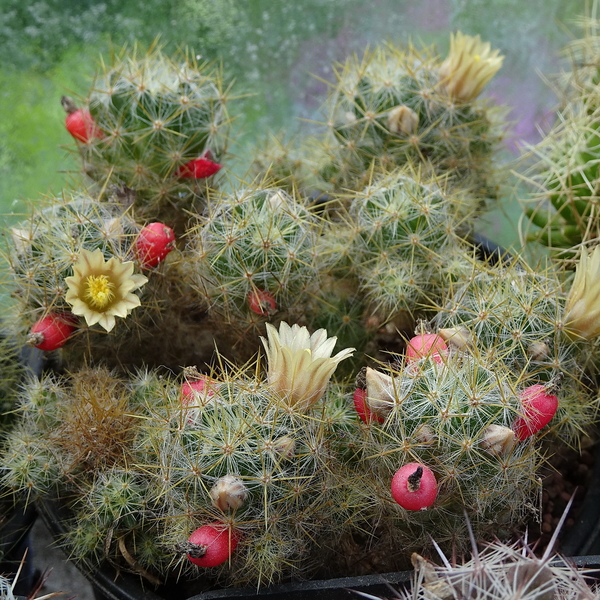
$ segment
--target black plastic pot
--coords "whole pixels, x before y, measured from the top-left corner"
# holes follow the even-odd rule
[[[33,504],[27,506],[23,503],[19,503],[10,510],[0,521],[0,574],[12,579],[20,569],[19,577],[13,591],[17,594],[27,595],[32,587],[34,576],[30,538],[30,531],[38,514]]]

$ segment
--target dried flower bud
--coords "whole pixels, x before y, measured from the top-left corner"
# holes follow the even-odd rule
[[[16,228],[12,228],[10,231],[11,236],[16,250],[19,255],[24,255],[27,251],[30,245],[33,240],[33,235],[31,231]]]
[[[513,430],[507,427],[492,424],[486,428],[480,442],[482,449],[493,455],[497,455],[499,456],[507,454],[512,450],[515,442],[515,434]]]
[[[275,192],[268,197],[268,202],[272,210],[277,211],[283,206],[288,203],[285,193],[281,189],[280,191]]]
[[[404,105],[400,105],[392,109],[388,114],[387,125],[391,133],[409,135],[415,133],[418,127],[419,119],[417,113],[409,107]]]
[[[549,356],[550,350],[549,346],[544,342],[533,342],[528,346],[527,351],[528,356],[533,360],[537,361],[545,359]]]
[[[367,393],[366,402],[370,411],[381,418],[385,419],[390,412],[395,403],[394,386],[393,378],[390,376],[367,367],[365,376],[367,389]]]
[[[289,436],[284,436],[277,439],[273,441],[273,451],[283,459],[289,460],[295,455],[296,445],[296,441]]]
[[[231,510],[235,510],[241,507],[244,503],[248,495],[248,490],[240,478],[231,475],[227,475],[218,479],[210,490],[209,493],[213,506],[223,511]]]
[[[410,558],[415,570],[423,580],[423,588],[428,592],[432,599],[439,600],[450,600],[455,598],[454,588],[441,578],[437,574],[435,565],[418,554],[414,552]]]
[[[434,442],[436,438],[435,432],[429,425],[423,424],[417,429],[414,435],[416,440],[421,443],[428,444]]]
[[[472,341],[472,336],[470,331],[463,327],[456,327],[454,328],[440,329],[437,334],[449,345],[460,350],[466,350]]]

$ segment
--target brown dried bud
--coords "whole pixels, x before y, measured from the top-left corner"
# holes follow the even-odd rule
[[[273,441],[273,451],[283,459],[289,460],[295,455],[296,445],[296,441],[292,438],[288,436],[283,436]]]
[[[532,342],[527,349],[527,354],[532,360],[537,361],[545,359],[549,356],[550,350],[549,346],[544,342]]]
[[[515,434],[513,430],[507,427],[492,424],[486,428],[480,442],[482,449],[493,455],[501,456],[510,452],[514,446],[515,442]]]
[[[417,441],[421,443],[431,443],[435,441],[436,437],[433,429],[429,425],[423,424],[416,431],[414,435]]]
[[[440,329],[437,334],[448,344],[460,350],[466,350],[472,341],[472,336],[468,329],[461,327],[456,327],[454,328]]]
[[[244,503],[248,495],[248,490],[240,478],[231,475],[227,475],[218,479],[209,492],[210,497],[213,505],[223,511],[231,510],[235,510],[241,507]]]
[[[381,418],[385,419],[390,412],[395,403],[394,384],[392,377],[368,367],[365,375],[367,391],[366,403],[370,411]]]

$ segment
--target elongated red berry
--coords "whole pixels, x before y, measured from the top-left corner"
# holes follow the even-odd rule
[[[448,354],[448,347],[444,340],[439,335],[430,333],[425,333],[414,336],[408,343],[406,350],[406,358],[408,362],[413,362],[422,358],[429,357],[438,363],[442,363]]]
[[[63,346],[75,330],[76,317],[72,313],[60,312],[56,312],[47,315],[36,322],[31,329],[27,339],[27,343],[44,351],[50,351],[55,350]]]
[[[264,316],[270,315],[276,312],[276,302],[272,294],[265,290],[257,289],[250,292],[248,296],[248,303],[251,310],[257,314]]]
[[[558,397],[554,394],[559,390],[562,379],[562,375],[554,378],[547,385],[537,384],[527,387],[520,393],[520,397],[523,416],[517,418],[513,424],[513,429],[518,440],[522,441],[539,431],[551,421],[555,414],[558,408]]]
[[[175,247],[175,235],[172,229],[168,226],[158,222],[154,222],[142,228],[135,242],[135,253],[139,263],[142,268],[152,268],[157,266]]]
[[[358,388],[354,392],[353,400],[355,408],[360,418],[364,423],[368,424],[373,421],[383,423],[385,419],[369,410],[366,402],[367,390]]]
[[[217,163],[212,160],[212,154],[209,148],[203,152],[201,156],[186,163],[180,167],[176,173],[176,176],[183,178],[191,178],[200,179],[209,177],[217,173],[222,167],[222,165]]]
[[[187,555],[190,561],[199,566],[204,567],[210,567],[217,566],[227,561],[237,546],[239,541],[239,533],[229,529],[221,523],[216,523],[205,525],[195,530],[188,539],[188,543],[192,544],[196,547],[190,550]]]
[[[414,462],[405,465],[396,472],[392,480],[391,487],[391,492],[394,499],[399,505],[408,510],[416,511],[426,509],[434,503],[437,496],[438,490],[437,482],[434,474],[428,467],[419,463]]]
[[[61,102],[67,114],[65,121],[65,125],[70,134],[77,140],[81,142],[86,143],[95,137],[100,138],[104,137],[102,132],[97,126],[89,111],[85,109],[77,108],[72,99],[66,96],[62,96]]]

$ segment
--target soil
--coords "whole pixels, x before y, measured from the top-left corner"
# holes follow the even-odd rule
[[[545,550],[570,500],[573,496],[573,504],[562,528],[555,551],[561,552],[561,543],[567,540],[575,523],[593,474],[593,469],[599,448],[594,448],[590,441],[580,452],[567,447],[562,447],[550,457],[543,481],[541,521],[530,522],[528,526],[531,543],[536,545],[536,553],[541,555]]]

